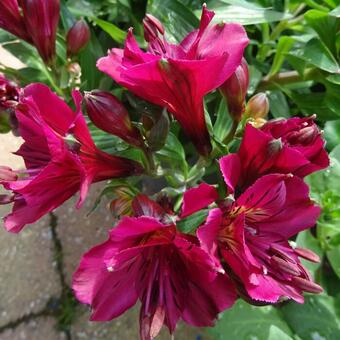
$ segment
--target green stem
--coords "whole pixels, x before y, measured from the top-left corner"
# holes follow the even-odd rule
[[[230,129],[226,137],[224,138],[223,142],[226,146],[227,145],[231,142],[234,137],[235,133],[236,133],[239,122],[235,120],[234,120]]]
[[[45,64],[41,64],[43,65],[41,69],[47,78],[51,85],[58,95],[64,97],[64,93],[62,89],[58,86],[56,76],[56,74],[53,69],[50,71]]]
[[[153,154],[151,150],[147,147],[146,146],[142,148],[142,150],[145,156],[146,162],[146,173],[151,176],[154,176],[155,174],[156,166],[154,160]]]
[[[305,71],[302,77],[297,71],[289,71],[276,74],[272,76],[266,76],[262,79],[257,88],[256,92],[261,92],[263,91],[276,89],[278,85],[283,86],[281,85],[286,85],[310,80],[314,80],[318,74],[318,70],[314,69],[315,68],[305,69]]]

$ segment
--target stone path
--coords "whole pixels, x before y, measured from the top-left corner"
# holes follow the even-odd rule
[[[110,221],[104,203],[99,209],[89,216],[87,214],[101,186],[97,184],[93,189],[84,207],[80,211],[75,211],[74,206],[76,198],[70,200],[51,215],[43,217],[38,223],[27,227],[18,235],[8,233],[0,224],[0,340],[57,340],[61,339],[84,340],[108,339],[115,340],[130,340],[138,339],[138,313],[137,308],[131,310],[121,317],[109,323],[97,323],[89,322],[89,308],[79,305],[75,300],[69,288],[72,274],[79,262],[81,255],[89,248],[105,239]],[[18,168],[23,166],[21,159],[9,153],[19,147],[21,140],[9,134],[0,135],[0,164]],[[175,340],[182,340],[207,339],[202,330],[188,327],[180,323],[175,335]],[[10,208],[6,206],[0,206],[0,217],[4,217]],[[157,339],[162,340],[171,339],[167,332],[163,331]]]

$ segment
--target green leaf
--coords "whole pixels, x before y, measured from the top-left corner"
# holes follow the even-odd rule
[[[333,149],[336,145],[340,144],[340,120],[335,120],[333,121],[327,121],[324,128],[324,136],[327,142],[327,146],[329,149]]]
[[[322,212],[317,225],[317,236],[321,246],[323,249],[328,251],[337,247],[340,246],[340,144],[330,154],[330,165],[328,169],[315,173],[307,177],[306,179],[311,188],[311,195],[322,207]]]
[[[101,79],[104,75],[95,67],[98,58],[102,57],[104,53],[100,44],[96,36],[92,30],[91,33],[91,39],[84,49],[80,52],[79,56],[79,60],[82,72],[82,90],[91,90],[94,88],[98,88]]]
[[[165,146],[160,150],[155,153],[156,158],[160,161],[165,169],[170,171],[173,178],[177,178],[178,182],[184,182],[187,177],[188,173],[188,165],[185,156],[185,152],[181,143],[174,134],[170,132],[168,135]]]
[[[163,109],[158,119],[152,127],[149,133],[147,138],[148,144],[151,150],[154,151],[160,150],[165,144],[169,131],[170,123],[168,114],[166,110],[167,109]]]
[[[182,219],[178,222],[176,224],[177,227],[181,232],[186,233],[190,233],[195,231],[205,220],[208,214],[208,210],[201,210],[187,217]]]
[[[277,326],[273,325],[271,327],[270,325],[268,340],[293,340],[293,338],[288,335],[279,328]]]
[[[329,13],[329,14],[338,18],[340,17],[340,6],[337,7]]]
[[[329,82],[330,82],[337,85],[340,85],[340,74],[332,74],[330,75],[326,78]]]
[[[229,130],[232,124],[232,118],[230,117],[226,103],[224,99],[223,98],[220,102],[215,123],[213,127],[213,134],[216,139],[220,142],[222,142],[228,133]]]
[[[340,279],[340,246],[337,247],[327,252],[327,257],[334,271]]]
[[[85,16],[90,17],[94,16],[98,11],[99,9],[99,5],[92,2],[84,0],[68,0],[66,5],[68,9],[74,16],[79,17]]]
[[[338,339],[340,335],[340,324],[336,317],[334,305],[334,299],[325,295],[319,296],[305,296],[305,303],[301,305],[293,302],[283,305],[281,309],[285,319],[297,335],[302,339]]]
[[[0,109],[0,133],[8,133],[11,129],[11,127],[9,123],[9,115],[5,112],[1,111],[1,107]]]
[[[336,60],[330,51],[327,47],[319,38],[314,38],[307,42],[305,47],[295,52],[297,56],[299,56],[310,64],[315,66],[321,69],[331,73],[339,73],[339,66]]]
[[[239,299],[232,308],[224,312],[214,328],[208,331],[214,335],[215,335],[215,339],[224,340],[224,339],[233,340],[247,339],[268,340],[271,327],[274,326],[280,329],[281,331],[289,336],[292,335],[289,327],[283,319],[282,319],[278,310],[271,306],[257,307],[251,305]]]
[[[268,94],[269,101],[270,105],[270,111],[274,118],[289,118],[290,116],[290,111],[285,95],[280,91],[270,91]]]
[[[147,12],[152,14],[158,18],[166,28],[166,35],[169,40],[173,42],[177,42],[184,38],[187,34],[193,30],[198,28],[199,24],[199,20],[191,10],[186,6],[179,1],[175,0],[149,0],[148,3]]]
[[[110,23],[101,19],[96,18],[92,18],[93,21],[107,33],[110,35],[113,40],[121,44],[123,44],[125,40],[126,36],[126,32],[122,30],[118,27],[112,23]]]
[[[275,56],[270,70],[269,73],[270,76],[274,75],[279,72],[282,65],[284,61],[285,55],[293,47],[295,40],[295,39],[289,36],[284,36],[280,37],[278,42]]]
[[[235,22],[239,23],[243,25],[248,25],[280,21],[289,19],[293,16],[288,13],[284,13],[275,11],[268,9],[257,7],[259,8],[250,8],[250,6],[230,5],[225,6],[220,6],[212,9],[216,12],[214,19],[216,21]]]
[[[328,48],[334,55],[336,55],[335,38],[337,31],[337,19],[334,17],[323,11],[315,10],[309,10],[303,15],[309,25],[316,31],[321,40]]]
[[[247,92],[248,95],[252,95],[255,91],[262,78],[262,74],[260,70],[254,66],[253,65],[249,65],[248,70],[249,68],[249,81],[250,79],[249,86]]]
[[[333,111],[328,105],[325,93],[318,92],[312,93],[302,93],[292,92],[290,95],[292,100],[298,105],[301,111],[307,115],[311,115],[316,113],[319,119],[323,121],[330,120],[335,120],[340,118],[340,112]]]

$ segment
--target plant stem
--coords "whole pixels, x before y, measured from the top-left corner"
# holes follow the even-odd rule
[[[226,145],[230,144],[229,143],[233,138],[236,132],[239,122],[235,120],[234,119],[231,127],[226,137],[224,138],[223,143]]]
[[[142,150],[145,156],[146,162],[146,171],[148,175],[154,176],[155,174],[156,166],[154,160],[152,151],[146,146],[142,148]]]
[[[276,89],[278,85],[282,86],[283,85],[291,84],[315,79],[318,74],[317,70],[313,68],[305,69],[305,71],[302,77],[297,71],[289,71],[276,74],[272,76],[266,76],[262,79],[257,88],[256,92],[259,92],[269,90]]]

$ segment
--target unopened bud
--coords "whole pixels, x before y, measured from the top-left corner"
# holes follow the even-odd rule
[[[260,118],[264,118],[268,115],[269,109],[269,101],[265,93],[258,93],[249,99],[249,100],[246,107],[246,116],[249,118],[255,118],[253,119]]]
[[[67,35],[66,39],[67,43],[67,55],[70,56],[78,54],[80,50],[86,46],[90,39],[91,35],[90,30],[85,20],[81,19],[74,24],[68,32]]]
[[[106,132],[117,136],[124,140],[128,143],[136,146],[140,146],[143,144],[139,130],[132,126],[132,124],[128,112],[120,101],[114,96],[108,92],[97,90],[93,90],[93,91],[85,93],[84,99],[85,97],[86,108],[88,115],[91,120],[97,127]]]
[[[243,113],[245,109],[245,100],[249,83],[249,75],[247,61],[243,58],[241,63],[233,74],[226,81],[219,89],[227,101],[229,113],[235,121],[240,121]]]

